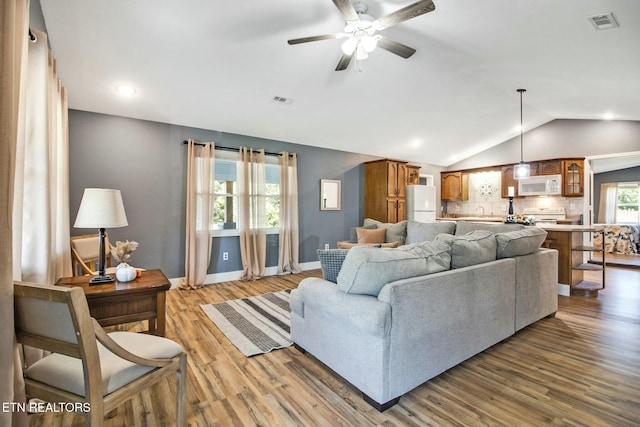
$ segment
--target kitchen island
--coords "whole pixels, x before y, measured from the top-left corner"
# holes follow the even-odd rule
[[[546,230],[548,234],[543,246],[549,248],[558,250],[558,275],[559,293],[567,295],[597,296],[598,291],[605,288],[605,255],[603,246],[585,245],[585,234],[597,232],[603,233],[605,229],[601,226],[552,224],[546,223],[540,223],[535,225]],[[601,277],[599,281],[593,281],[585,280],[584,271],[601,271]],[[585,256],[590,258],[590,252],[597,252],[602,254],[602,265],[589,263]]]
[[[597,296],[598,291],[605,288],[605,264],[603,247],[599,246],[585,245],[585,241],[589,241],[588,237],[590,233],[599,232],[604,234],[604,226],[577,225],[578,220],[574,218],[568,218],[564,220],[559,220],[555,223],[540,221],[534,225],[545,230],[548,234],[543,246],[544,247],[558,250],[558,293],[564,295]],[[460,216],[436,218],[439,221],[452,221],[485,222],[489,223],[504,222],[504,217],[492,216]],[[597,281],[585,280],[584,271],[601,271],[601,278]],[[602,265],[589,263],[591,252],[602,253]]]

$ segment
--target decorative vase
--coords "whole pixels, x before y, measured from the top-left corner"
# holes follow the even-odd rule
[[[135,268],[131,266],[126,263],[120,263],[116,268],[116,276],[119,282],[128,282],[136,278],[137,272]]]

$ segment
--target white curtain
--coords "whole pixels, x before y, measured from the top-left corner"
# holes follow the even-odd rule
[[[69,205],[67,95],[65,89],[61,87],[56,71],[56,62],[48,48],[46,34],[33,30],[37,40],[28,44],[28,72],[24,119],[24,127],[19,130],[16,154],[14,204],[13,209],[13,279],[45,284],[55,283],[59,278],[72,275],[70,250]]]
[[[187,189],[186,206],[186,233],[185,256],[185,277],[178,286],[182,289],[197,289],[204,285],[211,257],[212,237],[210,229],[212,215],[214,210],[215,166],[215,142],[199,143],[188,139]]]
[[[13,291],[13,232],[12,227],[15,161],[20,123],[19,112],[24,107],[24,99],[22,95],[26,92],[28,15],[29,5],[28,0],[14,0],[0,2],[0,193],[0,322],[2,326],[0,330],[0,402],[25,402],[24,387],[14,330]],[[19,412],[0,411],[0,426],[28,426],[26,414]]]
[[[242,280],[254,280],[263,277],[265,273],[266,257],[266,194],[265,155],[264,150],[254,151],[250,148],[240,147],[238,178],[238,213],[241,256],[243,268]]]
[[[617,183],[602,183],[600,189],[600,198],[598,214],[598,223],[607,224],[616,224],[617,198]]]
[[[298,202],[297,171],[297,157],[295,153],[290,156],[288,152],[283,152],[279,154],[280,177],[280,214],[279,247],[278,265],[277,274],[298,273],[301,271],[298,260],[299,248]]]

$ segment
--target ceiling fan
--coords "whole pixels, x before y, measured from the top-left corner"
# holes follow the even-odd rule
[[[366,59],[375,48],[379,47],[404,58],[410,58],[417,50],[378,34],[376,32],[429,12],[435,10],[435,6],[432,0],[421,0],[375,20],[366,13],[368,9],[367,5],[361,2],[352,3],[348,0],[332,0],[344,18],[346,23],[343,32],[288,40],[288,44],[292,45],[323,40],[346,38],[342,45],[343,54],[337,66],[336,71],[346,70],[355,54],[357,60]]]

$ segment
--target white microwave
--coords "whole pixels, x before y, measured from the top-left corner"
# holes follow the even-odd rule
[[[562,195],[562,179],[561,175],[544,175],[540,176],[532,176],[528,178],[518,179],[518,196],[524,196],[549,195]]]

